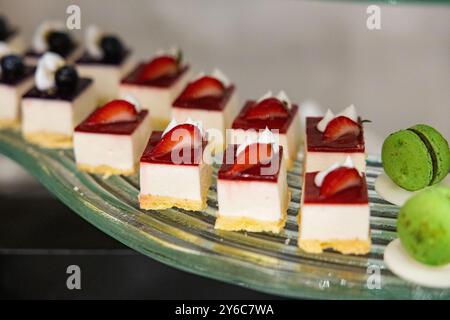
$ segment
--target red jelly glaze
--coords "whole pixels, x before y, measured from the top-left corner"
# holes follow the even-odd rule
[[[321,117],[308,117],[306,120],[306,129],[307,147],[308,151],[317,152],[346,152],[350,153],[357,152],[364,152],[365,150],[363,127],[359,118],[358,121],[361,127],[361,133],[356,137],[350,134],[345,135],[333,141],[326,141],[323,137],[323,133],[318,130],[317,127],[318,122],[323,118]]]
[[[122,122],[107,123],[89,124],[85,121],[90,117],[87,118],[80,124],[75,128],[75,132],[80,132],[93,133],[104,134],[127,135],[131,135],[136,129],[143,121],[148,114],[148,110],[143,110],[138,113],[136,120],[130,121],[120,121]]]
[[[121,84],[139,85],[153,87],[167,88],[172,86],[177,80],[189,70],[189,66],[187,65],[182,67],[176,74],[159,77],[155,79],[142,81],[143,80],[139,80],[139,76],[142,70],[146,65],[148,63],[140,63],[137,67],[126,76],[122,79]]]
[[[257,101],[247,101],[239,114],[234,121],[232,125],[232,129],[240,129],[247,130],[252,129],[259,130],[263,130],[267,127],[271,130],[277,130],[281,133],[286,133],[290,126],[290,125],[298,111],[298,105],[291,105],[288,117],[284,118],[262,119],[258,120],[258,119],[247,120],[245,117],[247,110],[254,105]]]
[[[368,204],[368,193],[366,181],[364,173],[362,176],[362,184],[359,186],[352,187],[344,190],[332,196],[325,198],[320,197],[320,187],[317,187],[314,182],[314,179],[318,172],[311,172],[309,173],[305,173],[304,178],[303,199],[304,203],[308,204]]]
[[[202,146],[195,150],[195,148],[191,148],[190,153],[190,158],[187,163],[174,163],[172,160],[172,156],[171,152],[159,157],[154,157],[151,153],[153,149],[156,145],[161,139],[163,131],[153,131],[151,135],[147,145],[141,157],[140,162],[143,163],[166,164],[173,165],[189,165],[194,166],[198,165],[201,161],[205,149],[208,143],[206,140],[203,141]],[[181,150],[179,154],[180,157],[183,157],[183,150]]]
[[[213,97],[211,96],[194,99],[186,99],[182,98],[184,92],[182,92],[173,104],[173,107],[191,109],[200,109],[205,110],[220,111],[224,109],[232,95],[235,89],[235,85],[231,85],[226,87],[223,95],[219,97]]]
[[[256,165],[234,176],[230,176],[226,174],[232,167],[236,161],[238,145],[228,145],[224,153],[223,160],[222,164],[218,172],[218,178],[222,180],[245,181],[254,181],[273,182],[277,182],[283,154],[282,146],[278,147],[280,148],[278,153],[274,155],[275,159],[274,161],[278,161],[278,169],[276,173],[272,175],[261,175],[261,169],[265,167],[270,167],[271,163],[266,164],[262,165],[263,164]],[[227,160],[228,156],[230,159]]]

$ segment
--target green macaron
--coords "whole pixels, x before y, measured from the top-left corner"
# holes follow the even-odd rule
[[[436,186],[420,192],[408,200],[400,210],[397,223],[397,229],[400,240],[403,246],[410,255],[418,261],[428,265],[438,266],[450,263],[450,188]]]
[[[420,124],[410,128],[393,133],[387,137],[382,146],[382,161],[385,172],[395,183],[406,190],[415,191],[442,181],[448,173],[450,168],[450,151],[448,143],[442,135],[435,129],[427,125]]]

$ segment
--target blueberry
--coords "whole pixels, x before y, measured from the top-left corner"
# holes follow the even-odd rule
[[[55,74],[55,82],[57,87],[60,92],[64,94],[68,94],[74,92],[77,87],[78,82],[79,78],[78,73],[74,67],[72,66],[64,66],[57,70]]]
[[[103,59],[105,62],[112,63],[118,63],[120,62],[123,55],[124,49],[122,43],[118,37],[114,36],[104,36],[101,40],[101,41],[100,45],[103,51],[104,55]]]
[[[16,55],[5,55],[0,61],[3,79],[7,82],[14,81],[14,80],[19,78],[23,75],[25,71],[25,67],[23,61],[21,57]]]
[[[67,33],[63,32],[56,31],[52,31],[47,35],[47,39],[49,50],[49,51],[57,53],[62,56],[65,57],[71,52],[74,46],[74,44],[71,38]]]

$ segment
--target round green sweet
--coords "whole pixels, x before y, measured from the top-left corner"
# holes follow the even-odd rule
[[[436,186],[420,192],[408,200],[400,210],[397,223],[397,229],[400,240],[403,246],[410,255],[418,261],[428,265],[438,266],[450,263],[450,188]]]
[[[417,134],[409,130],[401,130],[388,136],[384,142],[382,148],[382,161],[384,170],[389,177],[399,186],[407,190],[413,191],[421,189],[427,186],[431,183],[433,175],[433,165],[431,156],[428,151],[427,147]]]
[[[434,178],[431,182],[431,184],[437,183],[443,180],[447,175],[449,171],[450,167],[450,151],[448,143],[444,137],[438,131],[431,127],[423,124],[419,124],[410,128],[424,135],[434,152],[436,159],[436,170],[434,173]]]

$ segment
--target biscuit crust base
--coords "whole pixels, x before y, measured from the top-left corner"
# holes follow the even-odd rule
[[[370,250],[371,244],[371,240],[360,240],[354,239],[350,240],[332,239],[326,241],[318,240],[300,240],[299,238],[298,244],[301,249],[309,253],[316,253],[314,254],[322,253],[326,249],[332,249],[339,252],[343,254],[351,254],[360,255],[367,254]]]
[[[0,119],[0,129],[19,129],[20,127],[20,121],[15,119],[11,120],[12,119]]]
[[[23,134],[25,139],[29,142],[40,146],[44,148],[53,149],[68,149],[72,147],[72,135],[67,135],[56,133],[52,133],[40,131],[41,132],[25,133]]]
[[[190,211],[199,211],[204,210],[207,206],[207,196],[209,188],[211,184],[212,178],[212,167],[208,165],[202,173],[201,180],[202,191],[201,189],[201,200],[184,199],[167,196],[151,195],[152,194],[139,195],[140,208],[146,210],[162,210],[171,208],[175,207]]]
[[[127,169],[127,170],[115,168],[110,166],[106,165],[93,166],[84,164],[77,164],[77,166],[78,170],[86,172],[93,174],[98,174],[102,175],[106,178],[112,175],[121,175],[130,176],[135,174],[136,172],[136,166],[132,169]]]
[[[191,200],[187,199],[183,199],[166,196],[144,195],[139,195],[140,209],[151,210],[161,210],[170,208],[175,207],[191,211],[200,211],[206,208],[206,199],[201,201]]]
[[[234,217],[225,216],[218,214],[215,225],[215,229],[230,231],[237,231],[242,230],[252,232],[266,232],[279,233],[284,228],[286,221],[287,215],[287,211],[291,196],[289,191],[283,202],[282,216],[279,220],[275,221],[271,221],[259,220],[251,218],[245,217]]]

